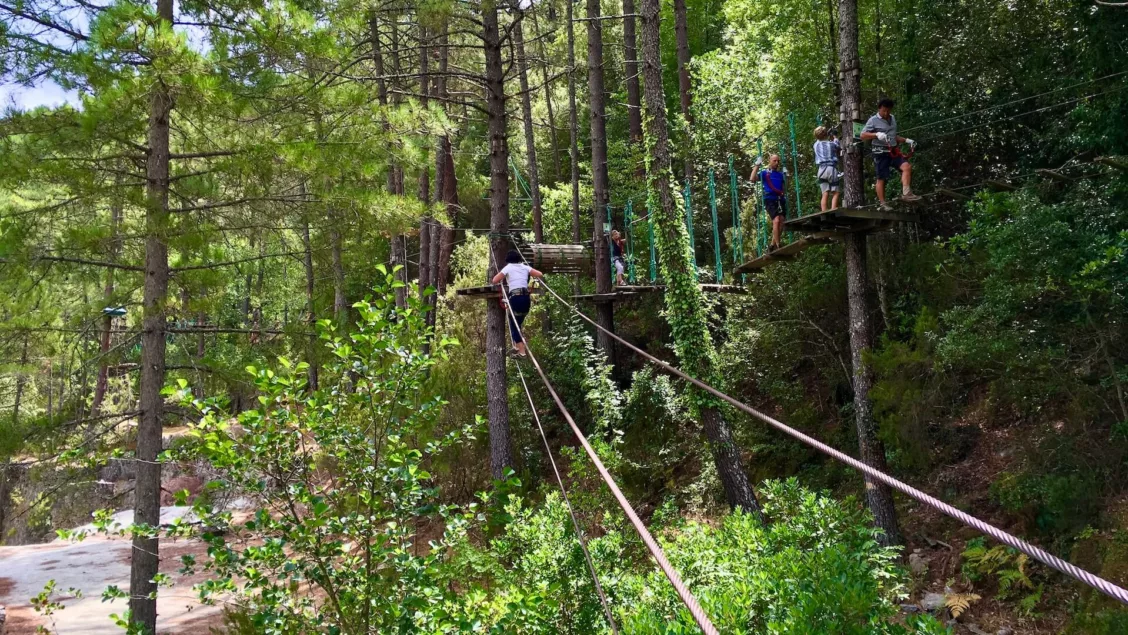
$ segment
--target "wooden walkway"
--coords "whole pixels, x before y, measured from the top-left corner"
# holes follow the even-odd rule
[[[791,260],[810,247],[831,242],[833,237],[820,235],[811,235],[785,245],[775,251],[763,255],[739,266],[734,270],[736,274],[755,273],[766,267],[781,261]]]
[[[893,204],[897,204],[903,209],[894,211],[882,211],[873,207],[857,208],[844,208],[812,214],[786,221],[785,226],[787,230],[802,232],[806,234],[830,233],[834,234],[849,233],[861,231],[878,231],[886,229],[898,222],[917,222],[918,215],[909,211],[902,211],[910,204],[904,203],[899,204],[895,200]]]
[[[612,293],[575,295],[571,297],[576,300],[599,303],[614,302],[628,299],[639,295],[664,291],[666,285],[624,285],[615,287]],[[743,286],[737,285],[709,284],[698,284],[699,288],[706,292],[719,293],[746,294],[747,290]]]

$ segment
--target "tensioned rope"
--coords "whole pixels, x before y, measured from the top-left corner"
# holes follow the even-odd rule
[[[611,611],[588,548],[586,539],[578,521],[555,461],[545,432],[538,415],[536,407],[520,366],[520,364],[516,364],[521,382],[529,402],[530,408],[544,444],[551,466],[560,489],[563,501],[569,513],[577,538],[582,550],[597,593],[606,617],[613,633],[619,635],[619,631]]]
[[[620,490],[615,481],[574,420],[549,381],[545,373],[530,348],[526,347],[529,358],[562,415],[628,518],[639,534],[644,543],[705,635],[720,635],[697,600],[687,588],[677,572],[669,562],[662,550]],[[518,334],[525,339],[507,300],[503,305]],[[490,256],[496,270],[500,271],[490,245]],[[556,295],[546,283],[546,288]]]
[[[1128,605],[1128,590],[1057,557],[1007,532],[960,510],[795,429],[737,400],[640,349],[609,330],[605,329],[555,292],[549,285],[545,284],[546,289],[559,301],[595,327],[634,352],[666,371],[687,381],[738,409],[761,420],[797,440],[905,494],[914,499],[947,515],[1019,551]]]
[[[1128,74],[1128,71],[1121,71],[1098,78],[1080,82],[1067,86],[1054,89],[1049,91],[982,108],[978,110],[914,126],[901,131],[905,133],[965,118],[1000,108],[1021,103],[1044,96],[1078,87]]]

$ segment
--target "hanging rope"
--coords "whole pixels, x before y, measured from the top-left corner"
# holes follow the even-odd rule
[[[574,420],[551,384],[530,347],[526,347],[529,358],[562,415],[595,466],[601,477],[640,536],[646,546],[698,625],[706,635],[719,635],[697,600],[687,588],[677,572],[669,562],[663,551],[620,490],[615,481]],[[518,333],[524,338],[511,307],[505,301],[504,306]],[[497,267],[496,259],[491,249],[491,262]],[[556,295],[546,283],[544,287]],[[504,292],[506,281],[503,279],[502,286]]]
[[[642,357],[666,371],[686,381],[799,441],[863,473],[873,479],[881,482],[936,510],[949,516],[1006,545],[1018,550],[1052,568],[1090,586],[1123,603],[1128,604],[1128,590],[1078,567],[1039,548],[1003,530],[962,511],[793,428],[771,417],[760,412],[640,349],[590,319],[546,284],[546,288],[556,299],[593,326]]]
[[[529,402],[530,408],[539,432],[541,436],[565,505],[569,513],[577,538],[582,550],[598,596],[613,634],[618,635],[619,631],[613,616],[607,599],[599,579],[583,533],[554,459],[553,454],[530,391],[523,374],[520,364],[516,364],[521,382]]]

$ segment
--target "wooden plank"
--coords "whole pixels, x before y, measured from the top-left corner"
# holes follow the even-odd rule
[[[456,295],[467,297],[492,298],[499,298],[500,285],[487,285],[485,286],[473,287],[456,290]]]
[[[1061,182],[1072,182],[1073,179],[1055,170],[1043,169],[1039,169],[1035,172],[1044,177]]]
[[[1014,191],[1018,189],[1016,186],[1011,185],[1011,184],[996,180],[989,180],[985,182],[989,187],[996,191],[1005,192]]]
[[[1125,162],[1112,157],[1099,157],[1093,162],[1100,164],[1115,168],[1115,169],[1123,171],[1128,171],[1128,162]]]
[[[971,197],[953,190],[949,189],[937,189],[936,192],[945,196],[958,200],[962,200],[964,201],[971,200]]]
[[[793,259],[807,249],[815,245],[830,242],[830,237],[808,237],[788,244],[772,252],[763,255],[739,266],[735,269],[735,273],[749,273],[758,271],[776,262]]]
[[[915,222],[919,219],[916,214],[904,212],[887,212],[876,209],[854,209],[846,208],[839,211],[839,215],[847,218],[852,218],[872,220],[886,220],[898,222]]]

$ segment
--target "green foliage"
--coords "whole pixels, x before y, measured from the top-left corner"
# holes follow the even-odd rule
[[[891,619],[897,614],[896,601],[904,592],[904,573],[896,566],[896,550],[878,547],[873,529],[851,503],[842,504],[800,488],[796,481],[766,483],[759,489],[770,524],[765,527],[751,516],[738,513],[725,518],[718,527],[692,523],[664,541],[666,553],[720,631],[726,633],[944,633],[936,622],[926,619],[915,632],[894,624]],[[694,623],[660,573],[627,577],[619,587],[623,628],[630,633],[696,633]]]
[[[260,394],[258,407],[231,419],[211,401],[195,402],[203,417],[191,430],[192,442],[174,451],[178,459],[205,462],[221,476],[207,487],[257,499],[260,510],[246,521],[234,520],[230,513],[195,506],[206,527],[198,537],[209,544],[209,558],[186,568],[207,570],[210,579],[197,587],[205,602],[228,593],[258,628],[271,632],[345,631],[364,632],[417,628],[433,632],[459,632],[462,624],[451,610],[458,602],[438,575],[450,545],[465,532],[469,515],[439,503],[425,463],[473,432],[470,425],[428,441],[417,438],[432,425],[444,401],[427,388],[426,373],[457,342],[434,335],[424,322],[425,307],[413,292],[406,308],[396,308],[393,290],[401,285],[389,272],[377,284],[374,296],[353,305],[360,317],[357,330],[346,337],[323,333],[332,361],[318,391],[307,390],[304,363],[294,364],[283,358],[274,369],[249,369]],[[445,522],[445,533],[425,550],[418,545],[418,523],[426,518]],[[427,341],[432,341],[432,354],[422,352]],[[254,537],[250,542],[231,539],[235,536]],[[308,584],[318,591],[312,594],[302,592]]]
[[[973,581],[980,581],[991,578],[998,584],[998,594],[1001,599],[1016,599],[1022,611],[1028,615],[1032,613],[1043,594],[1044,584],[1035,585],[1026,570],[1030,558],[1014,549],[1001,545],[988,548],[985,539],[980,537],[968,541],[965,550],[960,554],[963,560],[962,569],[964,576]]]

